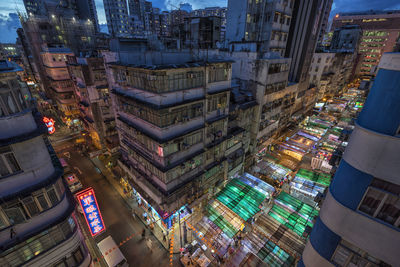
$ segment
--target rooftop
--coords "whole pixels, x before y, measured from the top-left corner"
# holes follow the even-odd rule
[[[398,14],[400,15],[400,10],[367,10],[367,11],[349,12],[347,12],[339,13],[339,17],[336,19],[340,19],[340,16],[350,16],[367,15],[373,15]]]
[[[121,63],[123,62],[110,63],[110,65],[124,66],[128,67],[145,69],[152,70],[160,70],[171,69],[186,68],[201,67],[207,65],[218,63],[231,63],[235,62],[233,60],[217,59],[213,59],[205,62],[204,61],[194,62],[189,62],[181,64],[157,64],[151,65],[129,64]]]
[[[20,66],[13,62],[4,60],[0,60],[0,73],[12,72],[23,71],[23,70]]]

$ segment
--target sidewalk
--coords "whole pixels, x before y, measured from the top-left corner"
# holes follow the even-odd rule
[[[114,188],[121,196],[124,200],[130,210],[135,212],[135,219],[139,218],[143,225],[146,225],[142,217],[143,211],[138,205],[136,201],[128,196],[124,193],[123,189],[117,180],[114,174],[107,168],[104,165],[98,157],[90,158],[90,159],[95,166],[100,169],[101,172]],[[150,232],[156,237],[156,238],[163,246],[167,250],[169,250],[169,240],[163,241],[163,235],[162,230],[155,224],[154,230]],[[174,249],[173,253],[175,254],[180,253],[179,236],[179,228],[175,229],[174,238],[175,242]],[[149,228],[146,226],[147,230]],[[189,229],[188,232],[189,235]],[[183,227],[183,222],[182,225]],[[182,231],[183,233],[183,228]]]
[[[76,218],[79,225],[80,231],[84,238],[85,243],[88,249],[92,259],[92,263],[91,266],[94,267],[103,267],[107,266],[100,252],[97,248],[96,244],[93,238],[89,237],[89,235],[87,231],[86,225],[83,225],[82,220],[84,220],[83,216],[77,211],[76,212]]]

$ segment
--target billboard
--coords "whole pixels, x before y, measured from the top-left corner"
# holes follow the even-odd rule
[[[93,188],[88,188],[76,194],[76,196],[80,205],[90,231],[92,236],[93,237],[106,230],[105,225],[102,218],[98,205]]]

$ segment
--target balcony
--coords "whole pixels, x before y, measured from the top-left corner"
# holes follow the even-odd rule
[[[14,244],[22,241],[29,237],[38,233],[50,227],[51,225],[63,220],[71,214],[75,208],[75,204],[72,196],[67,190],[61,201],[55,206],[39,214],[23,223],[8,227],[8,228],[1,230],[0,235],[0,247],[6,250],[6,249]],[[10,239],[10,235],[11,229],[15,232],[14,238]]]
[[[6,139],[15,136],[24,135],[22,134],[30,133],[34,131],[38,128],[33,116],[31,110],[25,110],[25,111],[8,116],[4,117],[0,117],[0,128],[2,129],[0,132],[0,139]]]
[[[132,115],[120,112],[121,116],[117,120],[117,126],[127,130],[129,133],[129,128],[126,127],[131,127],[147,136],[161,144],[174,139],[190,133],[200,129],[204,127],[204,118],[200,116],[201,117],[194,118],[188,121],[177,124],[173,126],[162,128],[157,127],[152,124]]]

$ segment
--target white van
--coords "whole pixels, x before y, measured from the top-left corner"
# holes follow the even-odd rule
[[[97,244],[98,247],[104,258],[106,262],[109,267],[129,267],[129,266],[126,259],[111,236],[108,236]]]
[[[64,178],[66,181],[71,192],[74,193],[82,189],[83,187],[80,181],[74,173],[66,173],[65,175],[64,173]]]

